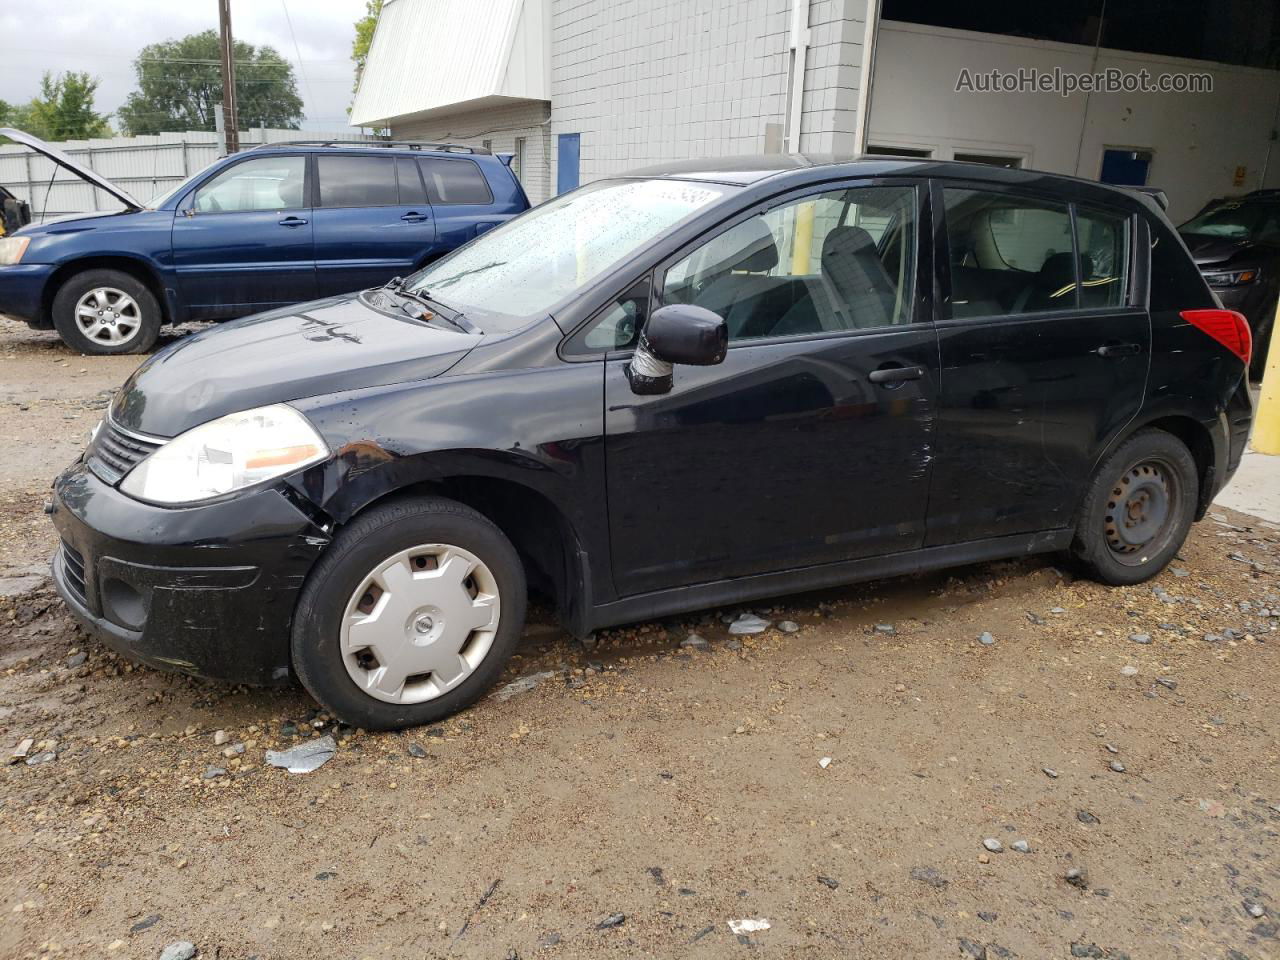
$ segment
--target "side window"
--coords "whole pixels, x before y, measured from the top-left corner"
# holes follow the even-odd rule
[[[399,188],[399,201],[401,205],[416,205],[428,203],[426,192],[416,162],[410,158],[402,157],[396,159],[396,165]]]
[[[909,322],[914,268],[916,191],[911,187],[886,186],[838,190],[788,202],[740,223],[703,244],[665,272],[662,301],[697,304],[724,316],[731,341],[873,328]]]
[[[477,164],[470,160],[442,158],[424,158],[419,161],[426,184],[429,198],[432,204],[490,204],[493,198],[483,174]]]
[[[1007,194],[956,188],[943,189],[952,283],[951,313],[956,317],[1021,314],[1073,308],[1076,304],[1076,266],[1074,262],[1070,212],[1067,205]]]
[[[196,191],[194,202],[195,211],[202,213],[264,211],[281,210],[306,206],[304,195],[306,158],[302,155],[255,158],[238,163],[219,174]]]
[[[1097,307],[1120,306],[1126,302],[1129,249],[1129,218],[1116,214],[1082,209],[1077,206],[1077,235],[1080,248],[1081,282],[1080,301],[1082,307]]]
[[[565,352],[571,355],[583,355],[618,350],[625,350],[633,347],[647,318],[650,293],[650,280],[646,277],[636,283],[608,306],[567,344]]]
[[[320,203],[321,207],[349,207],[392,206],[397,204],[397,190],[394,157],[318,155],[317,160]]]

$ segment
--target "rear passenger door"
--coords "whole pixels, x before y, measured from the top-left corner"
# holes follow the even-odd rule
[[[633,289],[579,334],[582,347],[614,348],[605,366],[606,467],[612,564],[617,592],[622,595],[910,550],[922,543],[937,380],[937,345],[927,299],[933,273],[927,252],[919,263],[917,237],[931,235],[921,220],[924,186],[902,184],[835,186],[775,200],[669,259],[654,272],[661,303],[693,303],[723,315],[731,338],[725,361],[710,367],[676,366],[672,391],[662,396],[637,396],[627,381],[625,349],[644,320]]]
[[[435,224],[426,191],[414,159],[409,157],[345,154],[336,149],[333,153],[318,153],[315,158],[317,176],[314,237],[317,280],[320,296],[346,293],[383,284],[394,276],[404,276],[414,271],[429,256],[435,245]]]
[[[1143,227],[1126,211],[1070,204],[1066,200],[982,184],[934,183],[934,208],[942,211],[944,229],[937,232],[942,294],[938,327],[941,361],[936,460],[929,498],[927,547],[1069,526],[1099,456],[1108,441],[1135,416],[1143,402],[1151,339],[1134,237]]]
[[[444,253],[462,245],[481,233],[509,219],[509,215],[495,215],[493,193],[479,165],[471,159],[460,157],[424,157],[419,160],[428,195],[436,215],[439,252]]]

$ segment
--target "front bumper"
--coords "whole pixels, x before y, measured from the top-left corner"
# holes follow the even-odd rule
[[[45,324],[43,305],[44,292],[49,278],[55,269],[52,264],[18,264],[0,266],[0,313],[23,320],[32,325]]]
[[[123,655],[155,667],[218,680],[259,685],[285,682],[290,675],[289,630],[298,594],[312,565],[329,541],[329,536],[278,490],[269,488],[217,503],[174,509],[150,506],[123,495],[77,462],[55,481],[51,515],[62,541],[51,565],[56,588],[78,620],[94,635]]]

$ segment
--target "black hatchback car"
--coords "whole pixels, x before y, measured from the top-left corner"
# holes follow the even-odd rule
[[[124,385],[82,457],[55,481],[52,516],[63,541],[53,566],[60,594],[83,623],[116,649],[151,665],[261,684],[296,677],[336,716],[371,729],[433,721],[476,700],[499,676],[521,634],[530,589],[549,597],[574,635],[629,621],[923,569],[1051,551],[1070,551],[1091,575],[1109,584],[1136,584],[1161,570],[1239,463],[1253,414],[1246,383],[1250,331],[1240,315],[1220,308],[1159,205],[1138,193],[1053,175],[950,163],[777,157],[685,163],[594,182],[499,227],[400,283],[241,320],[179,341],[146,361]]]

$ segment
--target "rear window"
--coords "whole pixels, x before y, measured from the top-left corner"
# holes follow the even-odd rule
[[[426,184],[430,201],[434,204],[487,204],[492,202],[493,197],[481,170],[473,161],[464,159],[424,158],[419,161]]]
[[[394,158],[388,157],[322,155],[317,157],[320,203],[321,207],[360,207],[397,205],[397,184]]]

